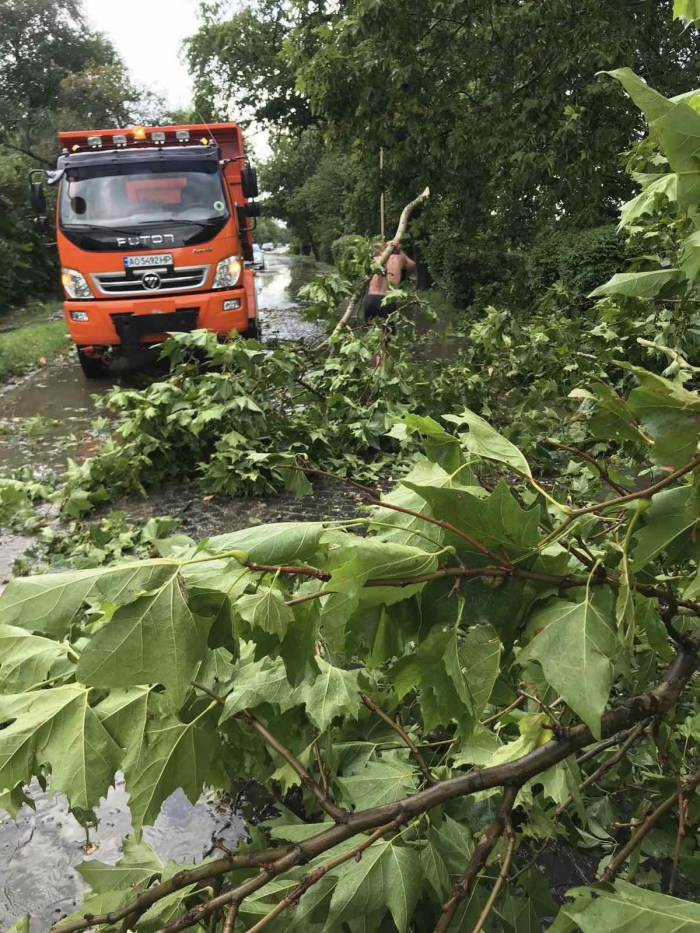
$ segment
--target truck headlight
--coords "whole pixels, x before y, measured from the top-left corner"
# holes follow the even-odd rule
[[[92,299],[93,295],[83,274],[75,270],[62,268],[61,280],[67,295],[70,299],[79,300]]]
[[[232,288],[238,284],[242,270],[242,265],[238,258],[235,254],[220,261],[217,266],[212,288]]]

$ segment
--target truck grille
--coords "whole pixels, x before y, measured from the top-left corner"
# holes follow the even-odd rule
[[[210,265],[192,267],[165,267],[147,268],[132,270],[130,274],[124,273],[97,273],[90,276],[98,293],[114,297],[150,294],[160,294],[171,291],[185,291],[203,287],[207,279]],[[160,279],[160,284],[154,288],[145,287],[143,277],[150,273],[156,273]]]

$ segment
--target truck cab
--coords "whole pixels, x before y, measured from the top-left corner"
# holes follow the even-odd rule
[[[245,158],[241,131],[236,123],[59,133],[63,149],[55,172],[49,172],[49,184],[58,185],[56,225],[67,324],[85,374],[91,379],[104,374],[111,360],[162,340],[168,332],[206,328],[224,337],[235,331],[246,336],[258,335],[256,295],[253,268],[252,232],[258,211],[256,174]],[[33,202],[41,201],[40,193],[34,190]]]

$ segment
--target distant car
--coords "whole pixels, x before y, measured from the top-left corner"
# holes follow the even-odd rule
[[[253,257],[252,268],[264,271],[266,266],[265,257],[258,243],[254,243],[253,246]]]
[[[269,243],[264,243],[262,246],[262,250],[266,252],[273,251],[275,245],[271,242],[267,242]]]

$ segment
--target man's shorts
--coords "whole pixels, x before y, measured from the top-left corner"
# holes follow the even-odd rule
[[[364,311],[365,323],[375,318],[383,319],[397,309],[394,303],[389,303],[382,305],[385,295],[377,294],[367,294],[364,300]]]

